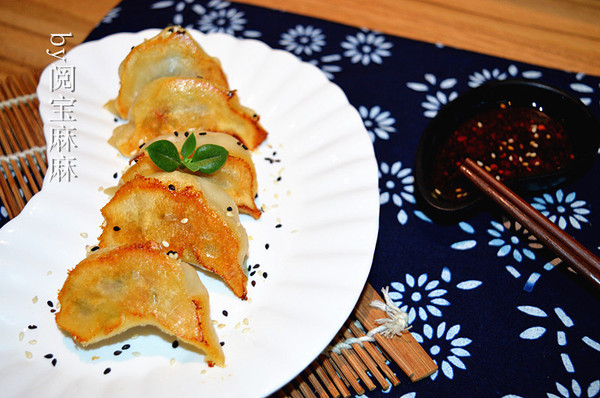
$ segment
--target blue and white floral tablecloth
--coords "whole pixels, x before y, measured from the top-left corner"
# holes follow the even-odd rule
[[[368,397],[463,397],[467,396],[522,397],[600,397],[600,297],[555,264],[555,257],[530,240],[519,225],[493,212],[482,212],[455,225],[438,225],[427,218],[415,205],[413,166],[418,139],[425,127],[442,106],[466,90],[490,80],[518,77],[545,82],[563,89],[580,98],[596,115],[600,117],[600,78],[545,68],[415,41],[274,10],[216,0],[153,1],[125,0],[104,17],[87,39],[92,40],[120,31],[136,31],[176,24],[206,32],[224,32],[243,38],[259,39],[274,48],[284,49],[317,66],[346,93],[351,103],[358,109],[373,142],[380,171],[380,232],[369,282],[377,289],[389,285],[391,298],[409,314],[413,334],[437,363],[440,370],[428,379],[414,384],[407,381],[389,391],[368,392]],[[593,169],[581,180],[559,189],[525,197],[528,201],[596,254],[600,253],[600,164],[597,160]],[[2,208],[0,226],[6,222],[6,209]]]

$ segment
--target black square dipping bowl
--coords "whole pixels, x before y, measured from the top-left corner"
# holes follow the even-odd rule
[[[556,88],[538,82],[526,80],[507,80],[491,82],[465,92],[442,108],[425,129],[419,143],[416,156],[415,172],[416,198],[421,209],[434,220],[445,222],[457,222],[479,209],[484,197],[457,169],[467,156],[475,161],[492,175],[518,193],[542,191],[558,186],[579,177],[589,169],[597,156],[600,145],[600,125],[594,116],[580,100]]]

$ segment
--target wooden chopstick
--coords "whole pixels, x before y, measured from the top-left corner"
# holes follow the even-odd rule
[[[600,289],[600,259],[538,211],[507,187],[488,173],[474,161],[467,158],[458,169],[476,186],[498,204],[509,214],[523,225],[548,248],[554,251],[558,256],[569,264],[588,280]]]

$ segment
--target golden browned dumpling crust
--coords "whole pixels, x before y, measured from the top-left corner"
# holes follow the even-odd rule
[[[101,248],[148,241],[154,241],[161,244],[163,252],[176,256],[183,261],[197,265],[221,277],[238,298],[246,299],[246,289],[247,277],[243,266],[248,248],[248,240],[246,232],[240,222],[237,207],[233,201],[222,188],[202,178],[190,174],[177,172],[153,174],[149,177],[137,176],[120,187],[101,211],[105,219],[105,224],[98,243]]]
[[[74,341],[84,346],[98,342],[137,326],[152,325],[201,350],[205,355],[205,359],[209,365],[224,366],[225,360],[221,346],[210,319],[209,297],[195,270],[191,266],[164,254],[159,244],[148,242],[96,250],[71,270],[58,296],[60,311],[56,313],[55,320],[60,327],[71,335]]]
[[[178,26],[168,26],[157,35],[135,46],[121,63],[119,67],[120,88],[117,98],[108,103],[107,107],[121,118],[126,119],[130,108],[140,90],[149,82],[157,78],[167,76],[200,77],[225,90],[229,90],[227,79],[218,59],[208,55],[186,30]]]
[[[259,116],[252,110],[241,105],[236,92],[221,89],[200,78],[163,77],[154,80],[145,85],[139,93],[128,114],[128,123],[115,128],[109,143],[114,146],[125,156],[131,156],[138,152],[141,145],[158,136],[177,131],[201,130],[225,133],[235,137],[252,151],[267,138],[267,133],[259,122]]]
[[[194,134],[198,147],[205,144],[213,144],[223,146],[228,152],[227,162],[217,172],[210,174],[204,174],[200,172],[193,172],[187,169],[182,171],[196,175],[207,179],[222,187],[237,205],[240,212],[251,216],[255,219],[260,218],[262,212],[256,205],[255,201],[258,191],[258,185],[255,167],[248,149],[233,137],[227,134],[210,132],[195,132],[176,132],[160,136],[143,147],[145,148],[155,140],[168,140],[174,143],[179,151],[189,134]],[[129,181],[137,175],[147,176],[162,171],[150,158],[147,153],[143,150],[131,160],[131,165],[122,175],[120,184]]]

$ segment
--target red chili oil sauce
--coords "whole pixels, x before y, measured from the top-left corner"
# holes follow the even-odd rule
[[[502,181],[556,171],[568,164],[574,157],[572,146],[563,125],[538,109],[526,107],[516,107],[501,103],[498,108],[483,112],[466,121],[450,134],[445,143],[441,146],[436,158],[432,172],[432,178],[435,195],[452,200],[460,199],[468,195],[467,184],[457,168],[467,156],[475,161],[497,179]]]

